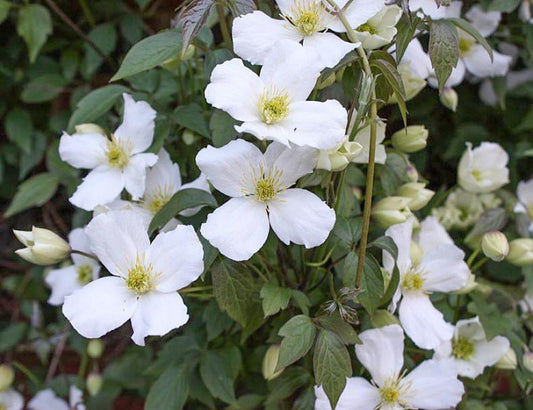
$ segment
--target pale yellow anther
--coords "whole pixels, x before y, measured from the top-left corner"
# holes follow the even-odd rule
[[[290,101],[287,93],[283,91],[269,90],[263,93],[260,98],[258,103],[258,107],[262,120],[267,124],[274,124],[286,118],[288,114]]]
[[[292,7],[290,16],[285,16],[288,21],[293,24],[302,35],[309,36],[317,32],[325,29],[325,17],[327,13],[325,8],[321,1],[307,1],[304,0],[300,1],[296,1]]]
[[[77,275],[78,273],[77,279],[79,283],[83,285],[87,284],[92,281],[93,277],[93,268],[88,264],[84,264],[77,267]]]
[[[118,141],[112,136],[111,140],[107,142],[106,158],[109,166],[116,168],[124,168],[128,164],[131,150],[124,144]]]

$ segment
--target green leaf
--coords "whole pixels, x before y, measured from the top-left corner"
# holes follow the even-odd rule
[[[220,308],[222,311],[226,311],[230,317],[239,323],[244,327],[255,325],[258,317],[262,318],[263,314],[262,307],[259,301],[259,292],[260,284],[243,265],[230,261],[222,260],[212,267],[212,271],[213,291]]]
[[[194,104],[178,106],[174,112],[174,119],[176,123],[197,133],[204,137],[209,138],[210,134],[208,126],[204,116],[204,111],[200,105],[192,103]]]
[[[209,124],[209,127],[213,144],[216,148],[220,147],[226,144],[235,139],[237,133],[236,132],[234,127],[236,123],[234,119],[230,115],[225,112],[221,110],[215,109],[212,114]]]
[[[368,247],[376,247],[388,252],[393,258],[395,261],[398,257],[398,248],[396,244],[391,237],[387,236],[383,236],[378,238],[369,244]]]
[[[285,369],[282,374],[267,383],[269,392],[265,405],[264,410],[276,410],[284,408],[288,398],[296,392],[300,388],[311,385],[312,379],[306,368],[296,366]]]
[[[354,217],[350,218],[342,217],[337,218],[337,219],[333,229],[333,235],[341,240],[349,249],[353,249],[361,237],[362,231],[362,217]]]
[[[4,124],[4,127],[9,140],[15,143],[24,153],[29,154],[32,146],[33,130],[33,126],[32,119],[28,111],[16,108],[10,111],[6,116]]]
[[[63,76],[56,74],[46,74],[36,78],[25,85],[21,95],[21,101],[28,103],[40,103],[52,100],[60,94],[63,89],[67,84],[67,82]]]
[[[499,11],[507,13],[510,13],[516,9],[520,4],[521,0],[493,0],[490,5],[488,9],[490,11]]]
[[[200,359],[200,373],[202,380],[210,392],[213,396],[222,400],[227,403],[231,403],[235,401],[235,396],[233,384],[233,379],[230,374],[229,367],[230,364],[225,362],[222,356],[213,351],[207,351]]]
[[[196,188],[187,188],[176,192],[168,202],[156,213],[151,222],[148,230],[150,235],[161,228],[180,212],[186,209],[193,208],[199,206],[207,206],[216,207],[217,205],[216,201],[210,193]]]
[[[512,329],[513,325],[512,321],[505,319],[504,317],[496,305],[488,302],[486,296],[476,291],[469,294],[469,297],[473,300],[468,305],[468,311],[478,316],[483,327],[488,340],[492,339],[496,336],[504,334]]]
[[[457,65],[459,57],[459,42],[457,30],[454,26],[444,20],[432,20],[430,26],[429,53],[431,61],[437,77],[439,86],[439,91],[442,91],[452,71]]]
[[[69,132],[73,132],[75,125],[91,122],[97,119],[111,108],[122,94],[129,91],[128,88],[121,85],[108,85],[90,92],[77,103],[76,108],[71,117],[68,124],[68,128]]]
[[[183,408],[187,399],[189,388],[189,376],[186,365],[180,366],[172,366],[166,369],[159,377],[151,387],[146,400],[145,407],[146,410],[177,409]]]
[[[117,73],[112,77],[110,81],[116,81],[150,69],[157,66],[178,53],[181,47],[182,41],[182,37],[180,32],[176,30],[169,30],[146,38],[133,46],[126,55]]]
[[[257,9],[255,2],[252,0],[228,0],[228,5],[234,17],[237,17],[241,15],[250,13]]]
[[[286,309],[289,303],[291,297],[291,293],[290,289],[285,288],[281,287],[276,284],[270,282],[264,284],[260,292],[260,296],[262,300],[262,305],[264,313],[264,318],[275,314],[282,310]]]
[[[357,334],[351,325],[343,321],[337,311],[331,315],[327,316],[323,316],[318,319],[322,327],[336,334],[345,345],[350,345],[358,343],[362,343],[361,342]]]
[[[117,42],[117,33],[114,25],[110,23],[106,23],[97,26],[89,32],[88,37],[106,57],[115,49]],[[86,43],[84,44],[85,50],[85,54],[82,69],[83,75],[87,78],[94,74],[103,62],[103,57],[90,44]]]
[[[489,55],[492,61],[493,57],[493,51],[491,47],[486,40],[472,24],[461,18],[449,18],[448,20],[452,22],[455,26],[462,30],[466,32],[473,37],[474,37],[477,42],[482,45]]]
[[[388,305],[392,299],[398,287],[400,278],[399,270],[395,263],[395,265],[389,282],[389,283],[385,292],[382,298],[379,303],[379,307],[380,306]]]
[[[211,8],[214,4],[214,0],[192,0],[182,8],[176,17],[176,22],[179,27],[181,27],[183,34],[182,54],[183,54],[191,42],[205,24]]]
[[[5,352],[15,347],[23,338],[26,332],[27,328],[26,323],[13,323],[8,326],[0,332],[0,352]]]
[[[370,315],[377,309],[384,294],[384,281],[380,266],[373,256],[367,253],[365,259],[363,267],[363,275],[361,281],[361,287],[362,292],[358,297],[359,302]]]
[[[58,177],[50,173],[42,173],[32,177],[25,181],[19,186],[15,195],[11,203],[4,216],[8,218],[16,214],[32,207],[44,205],[55,193],[58,187],[59,181]]]
[[[31,63],[34,63],[40,50],[45,43],[48,37],[52,32],[52,22],[50,14],[47,8],[39,4],[30,4],[22,6],[18,13],[17,32],[25,41],[29,51],[29,58]]]
[[[278,333],[279,335],[284,337],[281,343],[276,371],[282,369],[295,362],[308,353],[312,346],[313,345],[316,333],[316,328],[309,317],[305,315],[299,315],[292,318],[281,327]]]
[[[11,8],[11,3],[8,1],[4,0],[0,0],[0,24],[4,22],[8,16],[10,8]]]
[[[406,49],[413,38],[415,32],[419,22],[420,22],[420,18],[417,16],[412,16],[410,21],[409,18],[402,18],[397,25],[396,48],[395,56],[397,64],[401,61]]]
[[[142,10],[144,10],[152,0],[135,0],[135,2],[139,7]]]
[[[346,384],[346,378],[352,376],[352,370],[350,357],[346,347],[339,338],[333,332],[321,329],[318,335],[314,350],[313,365],[316,385],[323,387],[325,392],[329,399],[332,408],[335,408],[339,398]]]

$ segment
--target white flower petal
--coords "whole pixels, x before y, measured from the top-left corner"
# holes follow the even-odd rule
[[[452,360],[426,360],[419,365],[402,380],[401,385],[408,386],[408,397],[405,398],[408,404],[414,408],[421,408],[429,410],[434,410],[450,408],[454,408],[461,400],[464,390],[463,384],[458,380],[455,365]]]
[[[321,245],[327,238],[335,222],[335,214],[334,210],[328,207],[327,204],[314,194],[303,189],[293,188],[279,193],[274,200],[270,201],[268,205],[269,209],[270,223],[274,231],[281,241],[287,245],[292,242],[309,248]]]
[[[73,410],[84,410],[87,408],[86,407],[83,403],[83,391],[79,389],[74,385],[71,385],[69,391],[69,403],[72,409]]]
[[[126,190],[131,194],[133,200],[138,200],[143,196],[145,189],[146,172],[148,168],[156,163],[158,158],[155,154],[149,153],[140,153],[142,154],[137,154],[131,157],[127,165],[123,171],[125,186]]]
[[[512,57],[497,52],[493,50],[493,60],[491,61],[490,56],[481,44],[474,44],[471,48],[462,58],[467,70],[478,77],[484,78],[487,77],[504,76],[508,71],[512,61]]]
[[[227,112],[234,118],[241,121],[251,121],[260,119],[257,106],[260,96],[263,91],[263,84],[259,77],[251,70],[244,66],[242,60],[236,58],[217,65],[214,69],[211,75],[210,82],[205,91],[205,95],[206,101],[215,107],[223,110]]]
[[[289,147],[291,139],[294,134],[294,130],[289,128],[284,121],[273,124],[267,124],[262,121],[249,121],[235,127],[236,131],[240,133],[248,133],[256,137],[261,140],[270,139],[277,141]]]
[[[124,187],[124,177],[120,170],[103,165],[101,165],[89,172],[70,199],[71,203],[80,208],[90,211],[99,205],[104,205],[116,199],[120,194]]]
[[[142,152],[149,148],[153,141],[156,113],[147,102],[143,101],[135,102],[130,95],[123,93],[124,105],[124,109],[123,122],[117,129],[114,134],[115,138],[119,141],[128,142],[131,146],[133,154]]]
[[[180,170],[178,164],[172,162],[168,153],[165,149],[161,149],[158,154],[158,159],[155,165],[151,169],[146,172],[144,199],[149,202],[158,194],[168,192],[169,194],[173,194],[179,190],[182,184]]]
[[[355,352],[358,359],[361,363],[370,373],[373,379],[379,387],[383,387],[385,383],[388,379],[398,379],[403,365],[404,334],[400,325],[390,325],[384,327],[367,330],[361,333],[359,336],[363,343],[355,345]]]
[[[284,20],[273,19],[261,11],[254,11],[254,12],[235,18],[233,22],[232,31],[234,51],[238,56],[256,65],[263,65],[267,58],[269,52],[277,41],[282,40],[291,40],[295,42],[301,41],[302,37],[293,27]]]
[[[68,238],[69,243],[72,249],[84,252],[89,254],[93,254],[90,247],[89,239],[86,234],[84,228],[75,228],[69,233]],[[74,262],[74,264],[78,266],[88,264],[95,267],[99,266],[98,262],[91,258],[78,254],[72,253],[71,256]]]
[[[310,36],[305,37],[303,42],[304,48],[310,48],[317,54],[320,59],[323,66],[330,68],[338,64],[346,54],[353,50],[361,44],[359,43],[351,43],[343,40],[333,33],[325,32],[324,33],[318,32]]]
[[[295,132],[288,136],[290,141],[297,145],[305,145],[320,149],[334,149],[344,141],[347,123],[347,113],[345,108],[336,100],[328,100],[324,102],[312,101],[305,101],[295,102],[290,104],[288,117],[283,121],[283,125]]]
[[[106,160],[106,150],[108,141],[106,137],[100,134],[94,133],[76,134],[70,135],[64,132],[60,139],[59,148],[59,152],[61,159],[74,167],[79,168],[91,169],[95,168]]]
[[[262,247],[267,238],[269,230],[269,222],[265,204],[257,201],[252,198],[241,197],[231,199],[208,216],[207,220],[201,227],[201,234],[205,238],[225,256],[233,260],[238,261],[247,260]]]
[[[533,178],[531,178],[527,181],[519,181],[517,188],[517,196],[520,202],[527,207],[533,206]]]
[[[501,18],[501,12],[493,11],[485,12],[479,4],[474,4],[464,15],[479,32],[483,37],[487,37],[493,33],[497,28],[500,22]]]
[[[65,296],[71,295],[74,291],[82,287],[78,280],[78,276],[77,267],[73,265],[67,267],[58,269],[51,270],[45,277],[45,283],[52,289],[51,294],[48,300],[48,303],[54,306],[60,306],[64,301]]]
[[[6,410],[23,410],[24,406],[24,399],[22,395],[17,391],[11,388],[7,388],[6,390],[0,391],[0,405],[5,406]],[[48,410],[50,409],[45,409]]]
[[[52,389],[47,389],[38,392],[28,403],[28,410],[70,410],[69,405],[64,400],[60,398],[54,393]]]
[[[452,338],[454,330],[453,326],[446,322],[443,317],[442,313],[435,308],[427,295],[408,294],[404,294],[399,309],[399,315],[400,321],[405,332],[418,347],[425,349],[433,349],[443,342]]]
[[[94,253],[107,269],[111,273],[118,276],[127,277],[127,270],[135,263],[137,256],[141,256],[143,252],[147,250],[150,244],[144,219],[134,211],[128,210],[119,210],[100,214],[91,221],[86,228],[86,233],[88,236],[91,244],[91,248]]]
[[[239,197],[244,195],[245,191],[250,192],[254,192],[255,188],[251,179],[252,175],[259,175],[259,168],[263,155],[259,149],[254,145],[241,139],[231,141],[231,142],[220,148],[216,148],[209,146],[200,150],[196,157],[196,163],[202,172],[216,189],[228,196],[233,197]]]
[[[275,43],[265,59],[265,62],[260,73],[260,77],[266,88],[273,87],[277,90],[285,90],[288,94],[292,102],[306,100],[312,91],[315,85],[323,66],[320,62],[317,55],[313,49],[305,48],[297,42],[287,40],[283,40]]]
[[[75,292],[71,295],[66,297],[63,306],[63,313],[78,332],[78,333],[87,338],[99,338],[110,331],[119,327],[132,317],[137,305],[137,296],[127,288],[123,279],[115,277],[104,277],[90,283]]]
[[[361,150],[355,157],[351,159],[351,162],[358,163],[368,163],[369,159],[370,139],[370,134],[371,128],[369,124],[357,132],[354,140],[362,146]],[[386,124],[382,121],[378,120],[377,127],[375,161],[377,163],[384,164],[386,160],[386,153],[384,145],[380,143],[385,139]]]
[[[284,187],[289,187],[295,184],[297,180],[303,176],[313,172],[317,156],[317,151],[309,147],[302,147],[294,146],[290,148],[278,142],[272,142],[267,148],[264,155],[265,170],[274,169],[281,170],[280,181]]]
[[[410,256],[410,250],[414,218],[409,218],[406,222],[393,225],[386,230],[385,235],[391,238],[397,246],[398,250],[397,266],[401,275],[402,275],[408,271],[412,264]],[[394,259],[388,252],[384,251],[383,254],[383,263],[386,270],[390,273],[392,273],[394,266]]]
[[[351,27],[355,29],[363,24],[385,7],[385,0],[353,0],[344,12],[344,14]],[[341,33],[346,32],[346,29],[340,19],[336,18],[328,23],[328,28],[334,31]],[[338,0],[336,3],[338,7],[342,9],[348,2],[348,0]]]
[[[133,330],[132,339],[137,345],[145,346],[145,337],[150,336],[162,336],[172,330],[184,325],[188,320],[187,308],[181,297],[178,293],[161,293],[157,291],[151,291],[139,297],[136,310],[131,318],[131,322]]]
[[[359,377],[354,377],[352,378],[347,378],[345,387],[340,397],[335,410],[373,410],[381,403],[381,396],[378,389],[363,378]],[[331,410],[329,400],[322,387],[314,386],[316,399],[315,404],[315,410]]]
[[[146,253],[147,262],[152,264],[154,270],[158,275],[156,289],[161,292],[172,292],[187,286],[198,278],[203,271],[203,248],[192,226],[179,225],[174,230],[164,233],[160,233],[154,240]]]
[[[485,340],[481,342],[475,343],[474,354],[472,361],[474,361],[482,364],[485,366],[491,366],[500,360],[505,353],[509,350],[510,346],[510,342],[506,337],[500,336],[495,336],[492,340],[488,341]]]
[[[427,216],[420,224],[420,228],[418,232],[415,236],[416,241],[424,251],[426,253],[442,245],[453,245],[454,243],[444,227],[439,222],[437,218],[433,216]]]
[[[461,249],[454,245],[442,245],[437,248],[425,254],[420,264],[420,270],[425,272],[424,279],[424,290],[431,292],[437,291],[440,292],[450,292],[460,289],[466,285],[470,274],[470,270],[464,260],[464,253]]]

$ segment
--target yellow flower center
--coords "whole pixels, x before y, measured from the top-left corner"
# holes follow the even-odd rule
[[[528,205],[527,211],[529,218],[533,219],[533,204],[529,206]]]
[[[92,281],[93,276],[93,270],[90,264],[85,264],[77,267],[77,275],[78,273],[77,279],[80,284],[83,285],[87,284]]]
[[[152,265],[145,266],[138,260],[135,266],[128,270],[128,276],[126,280],[126,286],[131,290],[139,294],[145,294],[153,288],[153,278],[154,278]]]
[[[373,27],[371,25],[364,23],[366,24],[363,24],[356,29],[356,31],[363,32],[367,32],[371,34],[377,34],[377,30]]]
[[[472,357],[475,351],[475,348],[472,342],[468,339],[464,337],[459,337],[452,341],[452,356],[459,359],[466,360]]]
[[[265,203],[275,198],[279,192],[283,190],[281,178],[283,171],[276,168],[270,170],[266,174],[261,166],[259,176],[254,175],[253,180],[253,184],[255,187],[255,191],[254,193],[257,200]],[[248,195],[250,193],[246,192],[244,193]]]
[[[258,107],[262,120],[267,124],[273,124],[285,119],[288,114],[289,108],[289,97],[287,93],[283,91],[277,93],[274,89],[263,93],[259,100]]]
[[[424,281],[423,273],[417,271],[412,269],[404,275],[402,279],[401,286],[404,291],[419,291],[423,289]]]
[[[159,189],[153,196],[149,202],[144,202],[144,207],[150,211],[154,215],[171,199],[172,195],[172,190],[169,188],[165,188],[163,189]]]
[[[118,141],[112,136],[111,141],[108,141],[106,155],[109,166],[116,168],[124,168],[128,164],[130,155],[129,157],[130,150],[123,144]]]
[[[403,375],[396,379],[390,379],[386,380],[383,386],[378,390],[381,396],[381,403],[377,408],[381,409],[382,408],[397,407],[394,405],[407,406],[405,400],[402,400],[402,396],[406,397],[404,396],[407,394],[410,387],[410,383],[405,383],[401,386],[400,383],[403,377]]]
[[[386,403],[396,403],[400,397],[400,393],[398,389],[394,387],[387,387],[385,388],[380,390],[382,398],[382,401]]]
[[[295,26],[300,33],[305,36],[309,36],[325,28],[324,18],[327,14],[324,5],[319,1],[296,1],[291,10],[291,16],[286,16],[286,19]]]
[[[476,181],[480,181],[482,180],[482,176],[480,171],[476,169],[473,169],[471,173],[474,178]]]
[[[466,38],[460,38],[459,41],[459,48],[460,54],[464,54],[469,52],[471,48],[474,44],[474,42]]]

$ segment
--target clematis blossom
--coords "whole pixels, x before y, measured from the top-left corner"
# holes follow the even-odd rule
[[[402,9],[394,4],[383,8],[375,15],[366,22],[355,29],[356,36],[364,48],[370,50],[378,48],[391,43],[397,32],[396,25],[401,17],[402,13]]]
[[[347,111],[337,100],[328,100],[324,102],[306,101],[314,87],[321,68],[314,53],[304,49],[298,44],[281,40],[270,53],[262,68],[259,76],[245,66],[241,59],[232,59],[216,66],[211,75],[211,81],[205,91],[206,100],[214,106],[227,112],[235,119],[244,122],[239,126],[235,127],[238,132],[249,133],[260,139],[272,139],[289,146],[290,142],[299,145],[305,145],[320,149],[333,149],[343,141],[347,123]]]
[[[529,225],[528,230],[533,233],[533,177],[527,181],[519,181],[517,188],[517,192],[518,201],[514,208],[514,212],[519,213],[524,213],[529,220]]]
[[[83,403],[83,392],[75,386],[70,386],[69,393],[69,403],[57,396],[52,389],[47,389],[39,391],[28,403],[28,410],[84,410],[87,408]]]
[[[45,276],[45,282],[52,290],[48,303],[55,306],[63,304],[64,298],[93,280],[97,279],[100,269],[100,265],[95,259],[76,253],[72,253],[71,256],[74,265],[52,270]],[[88,239],[83,228],[76,228],[69,233],[69,243],[72,249],[86,253],[91,254],[91,251]]]
[[[94,281],[65,298],[63,312],[76,330],[83,336],[89,338],[98,338],[121,325],[130,319],[133,330],[132,340],[139,345],[144,345],[144,337],[152,335],[162,335],[185,324],[188,320],[187,308],[181,297],[176,291],[188,285],[199,277],[203,270],[203,248],[192,226],[180,225],[170,232],[161,233],[150,243],[144,220],[135,212],[126,210],[103,213],[94,218],[87,226],[86,230],[93,252],[112,275]]]
[[[303,42],[304,48],[314,51],[323,67],[333,67],[349,52],[361,44],[350,43],[343,40],[333,33],[327,31],[345,32],[345,27],[339,19],[333,15],[327,3],[319,0],[276,0],[283,19],[273,19],[261,11],[257,11],[235,18],[233,25],[233,41],[235,53],[242,58],[254,64],[262,65],[266,63],[266,57],[269,52],[277,47],[276,43],[280,40],[286,40],[295,43]],[[359,27],[381,10],[385,5],[384,0],[353,0],[344,11],[345,17],[353,29]],[[346,0],[336,1],[338,7],[342,8],[349,2]]]
[[[98,205],[104,205],[118,198],[124,188],[129,192],[134,200],[138,199],[144,194],[146,169],[156,163],[157,155],[145,152],[153,142],[155,111],[144,101],[135,102],[131,96],[123,93],[124,103],[124,120],[109,139],[94,127],[79,128],[80,132],[70,135],[64,132],[60,140],[59,151],[61,159],[76,168],[87,169],[91,170],[70,199],[71,203],[83,209],[91,211]]]
[[[464,252],[455,245],[445,230],[434,217],[427,217],[420,225],[420,230],[416,239],[423,253],[419,260],[413,259],[410,254],[411,244],[413,237],[413,217],[403,223],[394,225],[387,229],[385,235],[392,238],[398,249],[397,265],[400,276],[400,284],[393,298],[390,310],[395,311],[399,302],[399,319],[406,333],[417,346],[424,349],[432,349],[451,338],[453,334],[453,326],[446,322],[441,312],[434,307],[429,297],[431,292],[451,292],[463,288],[467,282],[470,274],[470,270],[464,261]],[[386,270],[391,273],[394,268],[394,258],[385,250],[383,256],[383,263]]]
[[[399,325],[390,325],[383,327],[364,331],[359,335],[362,343],[355,346],[356,357],[359,361],[369,372],[372,379],[372,383],[361,377],[348,378],[344,389],[336,406],[336,410],[364,410],[385,409],[389,410],[412,409],[422,409],[433,410],[453,408],[460,402],[464,391],[464,385],[458,380],[453,360],[428,360],[424,361],[406,375],[402,370],[404,363],[403,357],[404,351],[404,335],[402,329]],[[316,400],[315,405],[315,410],[331,410],[329,401],[322,387],[315,387]]]
[[[483,327],[477,316],[473,318],[459,321],[455,327],[453,339],[445,342],[438,346],[435,350],[434,360],[446,360],[453,359],[457,368],[458,375],[474,379],[482,373],[485,367],[493,365],[501,359],[510,348],[510,341],[506,338],[498,335],[488,342]]]
[[[305,147],[288,148],[281,144],[275,142],[269,145],[264,154],[254,145],[243,140],[235,140],[220,148],[208,147],[201,150],[196,157],[197,165],[215,188],[232,199],[211,213],[201,228],[202,235],[225,256],[236,261],[246,260],[259,250],[266,240],[271,226],[280,240],[288,245],[292,242],[310,248],[322,244],[327,238],[335,222],[335,212],[313,193],[300,188],[291,188],[300,177],[312,172],[316,162],[316,151]]]

